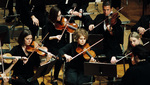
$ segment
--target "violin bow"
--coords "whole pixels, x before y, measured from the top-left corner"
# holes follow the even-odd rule
[[[60,41],[67,27],[67,23],[61,35],[60,40],[57,41],[59,42]],[[72,13],[67,22],[69,22],[71,18],[73,15],[73,13]],[[72,12],[74,12],[74,11],[76,8],[75,6]]]
[[[42,43],[44,39],[48,36],[49,32],[48,32],[40,42],[41,43]],[[36,47],[35,48],[31,54],[29,55],[28,60],[35,51],[38,46]]]
[[[128,53],[128,54],[118,60],[117,61],[116,63],[127,57],[131,54],[133,53],[131,52]],[[144,46],[150,43],[148,42],[150,41],[146,42],[145,44],[142,45]]]
[[[2,61],[2,64],[1,62],[2,66],[2,73],[5,73],[4,68],[4,64],[3,59],[4,61],[2,53],[2,44],[0,39],[0,43],[1,55],[2,59],[1,57]]]
[[[85,52],[89,49],[102,41],[103,41],[104,38],[100,39],[100,40],[96,42],[92,45],[86,49],[79,53],[73,57],[72,56],[72,60],[76,58],[78,56]]]

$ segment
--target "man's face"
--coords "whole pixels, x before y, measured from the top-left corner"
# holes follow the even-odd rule
[[[112,8],[109,6],[104,6],[103,9],[104,15],[107,16],[110,14],[113,8]]]

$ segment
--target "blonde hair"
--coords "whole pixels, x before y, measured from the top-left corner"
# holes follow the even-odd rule
[[[131,36],[132,37],[138,39],[140,39],[139,44],[142,45],[143,45],[143,43],[141,39],[139,34],[136,32],[131,32],[128,38],[128,46],[126,52],[125,50],[125,54],[130,52],[133,47],[131,46],[130,41]]]
[[[80,36],[84,36],[86,39],[87,41],[88,37],[88,32],[84,29],[78,29],[74,32],[73,36],[74,40],[74,42],[77,42],[80,37]]]

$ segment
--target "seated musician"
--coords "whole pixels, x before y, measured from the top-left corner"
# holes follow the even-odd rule
[[[142,37],[146,38],[150,38],[150,15],[143,15],[137,23],[132,27],[131,31],[133,32],[134,31],[139,32],[140,35],[142,35]]]
[[[148,85],[150,84],[149,80],[150,72],[150,64],[147,60],[147,59],[149,52],[145,49],[143,45],[139,45],[135,46],[132,50],[132,55],[131,60],[133,65],[134,63],[134,66],[130,67],[129,68],[126,72],[124,76],[122,78],[121,84],[119,85]]]
[[[93,57],[88,60],[85,59],[83,54],[80,55],[75,58],[73,57],[78,54],[78,49],[76,48],[80,48],[84,50],[84,46],[88,43],[86,42],[88,38],[88,32],[83,29],[77,29],[74,33],[74,38],[75,42],[70,43],[65,46],[59,50],[59,57],[61,58],[65,58],[66,60],[65,73],[66,81],[65,85],[82,85],[84,83],[90,82],[91,77],[89,76],[84,75],[84,62],[88,61],[91,62],[95,62],[95,59]]]
[[[124,54],[126,55],[131,52],[132,48],[136,46],[137,45],[143,45],[143,43],[141,39],[139,34],[136,32],[131,32],[128,38],[128,45],[127,49]],[[129,65],[132,66],[131,62],[129,60]]]
[[[27,51],[27,46],[29,46],[32,42],[32,38],[33,38],[30,30],[23,30],[20,34],[18,38],[18,43],[20,44],[14,47],[13,48],[10,52],[11,55],[14,56],[21,56],[25,58],[22,60],[19,59],[17,63],[15,64],[13,68],[12,67],[13,72],[12,77],[15,79],[12,79],[12,85],[39,85],[38,81],[36,80],[29,82],[28,83],[27,79],[33,77],[34,73],[34,67],[38,67],[38,66],[46,64],[51,58],[52,54],[48,53],[45,61],[41,62],[40,63],[40,58],[38,54],[35,51],[31,56],[30,54],[32,53]]]
[[[44,46],[46,46],[51,53],[55,55],[58,55],[58,50],[67,44],[66,36],[68,36],[67,32],[65,31],[64,35],[61,35],[63,30],[57,30],[56,25],[56,23],[60,22],[62,17],[61,16],[61,11],[56,7],[52,7],[50,10],[48,23],[47,23],[43,29],[42,33],[43,35],[43,39],[46,34],[47,36],[47,33],[49,33],[47,37],[45,38],[44,42]],[[54,76],[53,83],[52,81],[53,85],[57,85],[57,82],[60,69],[63,63],[63,61],[61,60],[57,60],[55,64]]]
[[[84,12],[88,12],[86,10],[88,6],[89,2],[88,0],[59,0],[59,3],[57,4],[58,8],[62,11],[62,15],[69,15],[73,14],[75,16],[72,16],[70,21],[68,22],[72,22],[71,23],[76,21],[74,20],[81,20],[83,22],[85,29],[86,27],[90,20],[91,20],[89,15],[83,15]],[[74,7],[76,7],[75,9],[74,11]],[[69,17],[65,17],[68,18],[69,20]]]
[[[103,45],[104,48],[102,53],[104,53],[105,54],[107,58],[107,62],[115,63],[116,62],[116,58],[115,56],[123,54],[122,53],[122,51],[120,45],[122,43],[123,39],[123,30],[120,25],[121,25],[121,22],[119,18],[117,17],[114,19],[116,23],[114,23],[113,25],[112,20],[109,24],[108,17],[112,15],[112,17],[114,13],[112,13],[113,11],[113,9],[111,5],[110,0],[105,0],[103,3],[103,12],[105,13],[97,15],[96,17],[91,24],[90,24],[88,29],[92,32],[89,33],[94,34],[103,34],[104,38],[104,45],[103,43],[104,47]],[[99,24],[99,23],[103,23],[101,24],[95,28],[95,26]],[[104,20],[107,18],[107,19],[105,22]],[[110,18],[113,19],[113,18],[114,17]]]

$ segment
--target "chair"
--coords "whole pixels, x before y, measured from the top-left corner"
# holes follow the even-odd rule
[[[4,43],[5,45],[6,43],[7,48],[8,47],[10,48],[7,50],[3,50],[4,53],[10,51],[11,49],[10,41],[9,30],[8,26],[4,25],[0,25],[0,39],[2,43],[2,47]],[[9,45],[10,46],[7,45],[8,43]]]

